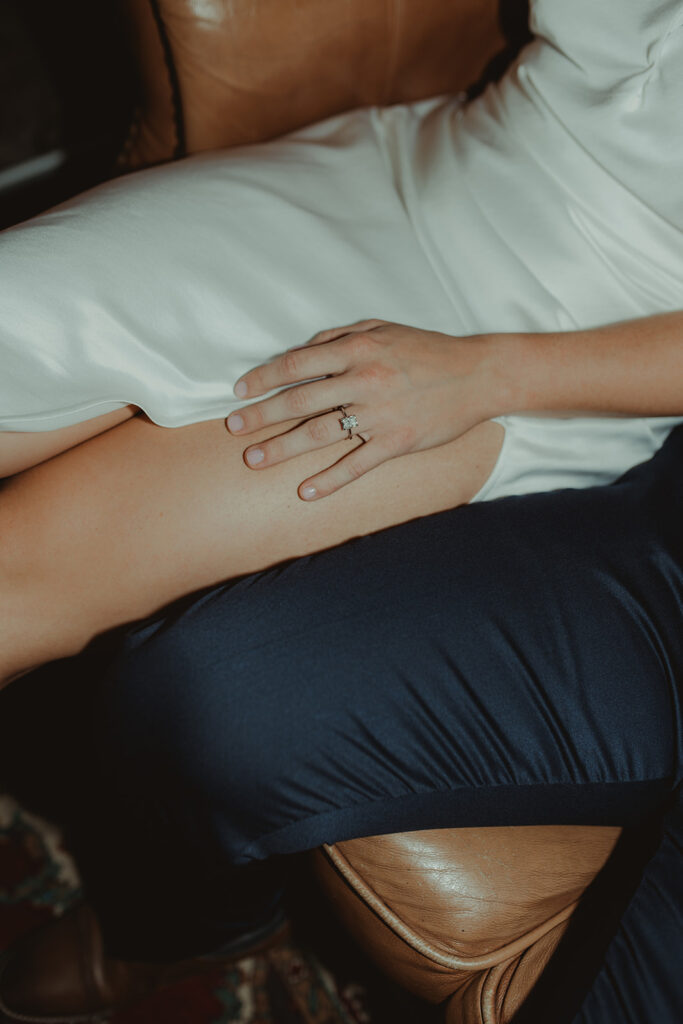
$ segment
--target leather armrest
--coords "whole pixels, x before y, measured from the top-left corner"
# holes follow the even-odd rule
[[[372,958],[399,983],[434,1004],[449,1000],[447,1019],[453,1023],[504,1024],[525,999],[555,949],[583,892],[607,861],[622,831],[618,828],[566,826],[443,829],[357,839],[326,847],[316,853],[316,870],[341,919]]]

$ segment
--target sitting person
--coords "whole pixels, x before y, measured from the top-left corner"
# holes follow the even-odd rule
[[[537,725],[514,748],[526,753],[518,772],[484,771],[498,743],[498,716],[479,703],[478,686],[496,675],[515,707],[541,699],[533,687],[550,663],[517,677],[526,661],[517,645],[539,634],[542,608],[529,595],[541,556],[531,526],[514,532],[515,509],[557,509],[556,520],[576,530],[581,498],[546,497],[488,505],[490,499],[610,482],[654,453],[683,414],[682,353],[683,211],[679,195],[683,156],[677,131],[682,83],[683,12],[679,3],[612,5],[535,0],[530,17],[535,36],[500,82],[467,105],[459,97],[342,115],[270,144],[203,156],[109,184],[4,236],[0,401],[3,551],[0,578],[0,679],[5,683],[52,659],[76,654],[105,631],[148,616],[184,594],[261,570],[292,579],[354,551],[365,551],[328,614],[338,633],[350,601],[371,602],[375,559],[389,577],[403,557],[386,537],[416,538],[423,547],[408,564],[429,566],[430,599],[422,586],[424,644],[436,643],[428,626],[444,614],[455,637],[465,598],[481,611],[465,627],[476,641],[508,562],[517,568],[507,599],[513,619],[495,643],[474,643],[479,662],[459,650],[434,673],[437,705],[422,704],[423,679],[413,667],[400,702],[378,712],[395,738],[405,718],[410,731],[369,774],[376,796],[339,804],[353,834],[399,825],[374,813],[382,802],[402,803],[382,782],[398,781],[414,805],[446,813],[423,789],[447,792],[450,825],[470,820],[450,795],[512,779],[520,798],[547,774],[549,813],[557,814],[557,785],[583,784],[579,818],[618,819],[638,805],[631,792],[619,798],[623,763],[574,751],[579,722],[541,738]],[[314,782],[319,810],[306,804],[311,782],[299,772],[268,798],[262,775],[279,776],[277,742],[254,774],[266,815],[257,827],[232,797],[201,825],[202,848],[217,870],[321,841],[313,823],[338,806],[335,793]],[[176,733],[174,703],[153,710],[172,759],[199,757],[206,730],[190,646],[176,667],[196,734]],[[458,561],[471,566],[449,606],[444,575],[436,572],[431,518],[385,536],[376,531],[468,503],[457,512]],[[337,732],[340,686],[328,695],[306,663],[306,637],[324,636],[313,621],[290,618],[285,631],[301,638],[288,666],[316,696],[316,721]],[[224,672],[221,700],[237,717],[230,745],[242,781],[263,728]],[[354,692],[339,785],[353,796],[366,733],[375,755],[385,750],[383,730],[369,731]],[[239,622],[251,649],[276,641],[278,625],[261,614],[240,618],[249,588],[237,581],[224,592],[241,596],[217,642],[227,652]],[[280,691],[269,713],[286,749],[297,744],[298,715],[282,713],[283,673],[253,666],[252,693]],[[153,678],[146,651],[166,663],[156,639],[110,675]],[[603,740],[598,713],[583,691],[561,701],[562,722],[585,712]],[[440,701],[459,707],[442,736],[412,736],[421,714],[441,723]],[[597,639],[577,623],[568,655],[576,673]],[[364,678],[374,639],[351,648],[345,679]],[[451,776],[455,716],[475,747],[462,747],[466,776]],[[628,666],[662,669],[637,629]],[[394,764],[398,750],[434,750],[424,769]],[[377,684],[399,693],[385,642]],[[171,639],[169,626],[145,623],[132,637]],[[505,807],[488,805],[475,794],[487,821],[506,822]],[[404,576],[389,607],[399,617],[398,594],[413,596]],[[523,815],[545,821],[540,795]],[[661,792],[669,794],[676,769],[669,762]],[[612,804],[590,802],[606,783]],[[225,774],[212,767],[210,785],[222,789]],[[621,578],[610,547],[612,591]],[[214,833],[221,833],[220,858],[211,861]],[[626,623],[614,612],[612,644]],[[586,559],[599,554],[585,534]],[[373,533],[338,551],[325,549]],[[664,630],[676,619],[669,601]],[[480,569],[464,556],[477,549]],[[617,658],[612,679],[627,670]],[[172,741],[160,727],[167,713]]]

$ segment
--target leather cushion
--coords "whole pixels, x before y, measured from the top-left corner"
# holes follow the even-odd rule
[[[545,950],[547,936],[555,932],[557,941],[582,894],[609,857],[621,832],[619,828],[570,826],[527,826],[521,827],[442,829],[356,839],[326,847],[326,857],[334,872],[318,861],[318,870],[342,917],[372,956],[405,986],[433,1001],[441,1001],[477,974],[503,967],[539,942]],[[540,971],[543,958],[531,958]]]

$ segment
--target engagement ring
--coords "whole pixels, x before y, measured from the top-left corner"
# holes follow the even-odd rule
[[[358,427],[358,420],[356,415],[347,413],[346,406],[339,406],[337,410],[343,413],[343,417],[340,421],[341,429],[348,431],[347,438],[352,440],[353,434],[353,428]]]

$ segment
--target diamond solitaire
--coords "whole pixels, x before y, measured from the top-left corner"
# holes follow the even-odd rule
[[[353,428],[358,427],[358,420],[356,416],[352,414],[346,414],[341,420],[341,425],[342,429],[347,430],[351,432]]]

